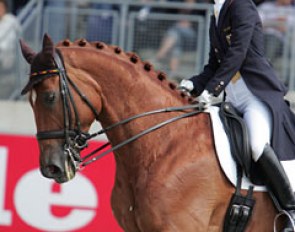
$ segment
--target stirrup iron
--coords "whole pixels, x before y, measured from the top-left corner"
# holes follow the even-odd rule
[[[274,220],[274,232],[280,232],[277,228],[278,221],[280,217],[285,216],[287,217],[290,223],[289,225],[293,226],[291,227],[293,228],[287,228],[282,231],[283,232],[295,232],[295,225],[294,220],[288,211],[284,210],[281,210],[276,216]]]

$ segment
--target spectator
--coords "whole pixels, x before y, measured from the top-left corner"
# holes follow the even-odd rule
[[[263,3],[265,0],[253,0],[253,1],[255,4],[257,6]]]
[[[107,43],[112,43],[112,36],[114,19],[112,13],[113,8],[112,4],[107,4],[91,3],[90,6],[92,9],[96,9],[99,14],[93,15],[89,15],[87,24],[88,23],[86,35],[87,40],[92,41],[101,41]]]
[[[20,25],[18,21],[15,16],[7,12],[7,4],[6,0],[0,0],[0,68],[1,72],[5,71],[9,71],[12,68],[16,61],[16,51],[17,47],[18,39],[20,35],[21,31]]]
[[[170,27],[162,40],[161,45],[157,54],[156,55],[156,60],[160,61],[164,58],[169,57],[170,75],[173,79],[173,76],[177,75],[177,71],[180,64],[179,58],[183,53],[184,50],[191,49],[196,42],[196,32],[192,26],[192,23],[188,20],[182,19]],[[180,10],[179,13],[182,14],[188,14],[190,10]],[[194,3],[194,0],[185,0],[186,3]]]
[[[49,22],[50,20],[50,27],[45,29],[47,31],[43,31],[49,33],[54,42],[57,42],[66,37],[67,37],[67,33],[66,29],[67,25],[67,16],[65,15],[66,7],[68,6],[66,2],[65,1],[55,0],[45,0],[44,3],[47,9],[47,16]]]
[[[289,29],[294,26],[295,20],[293,0],[276,0],[270,2],[270,1],[262,3],[258,7],[258,11],[262,21],[264,29],[264,33],[265,47],[266,56],[274,63],[276,62],[276,59],[281,57],[284,46],[284,42],[286,41],[286,35]]]
[[[11,2],[12,6],[12,13],[16,15],[17,15],[22,8],[30,1],[28,0],[14,0]]]
[[[144,21],[151,11],[151,7],[149,6],[143,6],[139,11],[138,16],[138,18],[140,21]],[[140,1],[144,4],[145,3],[152,2],[152,0],[142,0]]]

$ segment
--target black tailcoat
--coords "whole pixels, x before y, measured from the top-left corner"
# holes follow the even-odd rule
[[[225,88],[238,71],[240,72],[246,84],[250,91],[268,105],[273,115],[273,133],[271,141],[274,149],[281,160],[288,160],[295,159],[295,117],[290,109],[288,104],[284,99],[287,89],[277,76],[271,65],[265,57],[264,52],[262,24],[255,5],[252,0],[226,0],[221,10],[217,27],[214,15],[211,18],[211,22],[209,34],[210,42],[210,47],[209,60],[202,73],[191,78],[194,84],[193,94],[200,95],[205,88],[215,96],[218,96]]]

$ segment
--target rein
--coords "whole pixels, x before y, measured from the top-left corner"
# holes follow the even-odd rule
[[[94,137],[100,134],[102,134],[111,129],[112,129],[117,126],[122,125],[135,119],[146,116],[158,113],[171,112],[182,111],[186,109],[199,109],[194,111],[190,112],[184,114],[167,120],[153,126],[131,137],[107,150],[87,161],[87,159],[88,159],[98,152],[105,148],[110,143],[107,143],[98,148],[83,158],[81,163],[81,167],[84,167],[95,161],[116,150],[129,143],[134,141],[139,138],[149,133],[166,125],[176,121],[180,119],[190,117],[198,114],[204,110],[200,108],[203,104],[198,104],[194,105],[190,105],[186,106],[178,107],[165,108],[140,114],[134,116],[118,122],[118,123],[113,124],[110,126],[90,136]]]
[[[57,67],[57,69],[43,71],[31,74],[31,78],[43,76],[50,74],[57,74],[60,79],[60,89],[63,106],[64,122],[64,130],[59,130],[41,131],[36,134],[37,140],[56,139],[65,139],[64,152],[68,154],[76,170],[80,170],[86,166],[127,144],[128,144],[149,133],[175,121],[185,118],[197,115],[204,110],[204,104],[200,103],[176,107],[170,107],[151,111],[132,116],[109,126],[93,134],[82,132],[77,107],[73,99],[72,93],[69,87],[70,84],[76,92],[92,111],[96,119],[98,119],[98,114],[96,110],[85,95],[83,94],[75,84],[68,76],[61,57],[61,54],[55,52],[54,57],[54,61]],[[95,156],[93,156],[111,144],[107,142],[82,158],[80,156],[80,152],[88,146],[87,141],[99,135],[104,134],[116,127],[122,125],[139,118],[160,113],[165,113],[168,112],[183,112],[183,114],[166,120],[147,129],[137,134],[110,148]],[[75,116],[75,129],[71,128],[73,118],[72,116],[71,105]],[[187,112],[184,110],[188,110],[193,108],[193,111]]]

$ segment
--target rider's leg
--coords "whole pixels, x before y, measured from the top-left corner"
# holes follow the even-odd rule
[[[272,119],[269,109],[262,102],[258,101],[253,101],[247,108],[244,113],[244,118],[249,130],[250,140],[251,145],[253,154],[254,161],[258,164],[259,170],[262,174],[262,176],[267,186],[281,206],[281,208],[289,212],[295,220],[295,198],[294,193],[291,186],[288,178],[282,166],[275,153],[269,144],[270,144]]]
[[[253,96],[248,102],[244,104],[243,111],[243,118],[247,126],[249,134],[250,143],[252,151],[252,157],[255,162],[258,160],[263,153],[265,145],[270,143],[272,131],[272,116],[268,107],[260,101]]]
[[[294,193],[287,176],[273,149],[267,144],[264,149],[263,153],[259,159],[258,159],[257,163],[261,171],[265,182],[270,191],[274,194],[274,196],[279,203],[282,208],[287,211],[292,211],[293,217],[295,216],[295,198]]]
[[[226,92],[226,100],[232,103],[243,116],[245,122],[248,128],[253,158],[260,168],[260,170],[265,180],[265,183],[276,199],[280,203],[282,208],[291,213],[294,219],[295,212],[295,199],[293,191],[288,178],[277,157],[273,149],[269,146],[272,132],[272,115],[268,107],[250,92],[242,78],[234,83],[230,83],[225,90]]]

